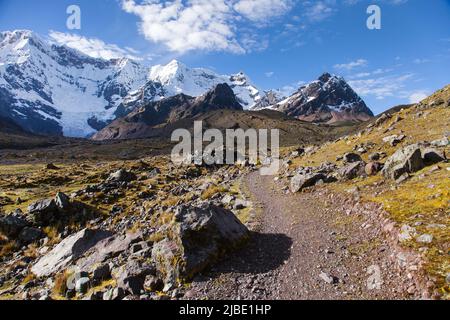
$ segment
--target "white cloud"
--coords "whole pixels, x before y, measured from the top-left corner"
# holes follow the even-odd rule
[[[424,59],[418,58],[414,60],[413,63],[416,64],[424,64],[430,62],[430,60],[428,59]]]
[[[416,91],[418,92],[413,92],[409,97],[409,102],[413,104],[417,103],[423,100],[428,97],[429,94],[425,91]]]
[[[274,73],[275,72],[269,71],[271,72],[266,72],[265,75],[268,79],[269,78],[273,77]]]
[[[162,2],[151,0],[138,5],[134,0],[123,0],[122,6],[125,11],[136,15],[141,19],[140,26],[140,30],[147,40],[165,45],[170,51],[182,53],[192,50],[219,51],[228,51],[236,53],[243,53],[244,49],[240,46],[236,40],[232,22],[235,18],[232,13],[230,6],[223,0],[217,0],[213,1],[205,0],[191,0],[186,5],[179,1],[162,1]]]
[[[354,80],[349,81],[349,85],[361,96],[373,96],[377,99],[381,100],[387,97],[396,97],[403,98],[398,96],[402,91],[407,83],[413,76],[413,74],[403,74],[405,75],[388,76],[373,78]]]
[[[262,21],[268,18],[280,16],[286,13],[291,9],[292,5],[292,0],[239,0],[234,4],[233,8],[239,13],[245,17],[251,20],[256,21]]]
[[[264,24],[268,18],[277,17],[289,12],[293,0],[191,0],[183,1],[179,0],[169,1],[148,0],[139,2],[135,0],[122,0],[122,7],[126,12],[137,15],[140,19],[139,28],[147,40],[164,46],[170,51],[182,54],[192,50],[213,51],[225,51],[239,54],[254,50],[255,45],[251,37],[238,38],[236,31],[240,22],[247,18],[251,23]],[[265,49],[268,44],[264,43],[258,49]]]
[[[60,45],[65,45],[70,48],[75,49],[93,58],[114,59],[126,57],[138,61],[142,60],[142,58],[138,57],[139,52],[136,50],[128,47],[122,48],[114,44],[107,44],[103,41],[95,38],[87,38],[80,35],[50,31],[49,35],[50,39]]]
[[[334,0],[325,0],[321,1],[306,1],[303,3],[305,8],[305,16],[311,21],[316,22],[321,21],[327,18],[333,14],[337,10],[334,8],[336,1]]]
[[[335,70],[336,69],[345,70],[349,71],[355,68],[362,67],[367,65],[368,61],[364,59],[358,59],[358,60],[343,64],[338,64],[334,65]]]

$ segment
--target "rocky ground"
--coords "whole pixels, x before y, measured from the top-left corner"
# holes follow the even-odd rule
[[[449,199],[450,171],[446,155],[449,151],[448,130],[450,86],[420,104],[378,117],[359,132],[321,145],[304,145],[283,149],[281,169],[277,177],[261,177],[255,167],[246,165],[207,167],[188,166],[176,168],[166,156],[154,155],[133,160],[111,160],[111,155],[121,149],[117,143],[103,160],[100,155],[73,160],[76,148],[54,149],[47,153],[46,162],[28,161],[31,153],[3,152],[0,168],[0,299],[76,299],[101,300],[224,299],[448,299],[450,278],[449,259]],[[133,152],[133,142],[126,142],[125,150]]]

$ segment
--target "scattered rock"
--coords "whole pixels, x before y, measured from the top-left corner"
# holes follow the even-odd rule
[[[44,233],[41,229],[33,227],[25,227],[20,233],[18,237],[19,240],[24,244],[29,244],[37,241],[45,237]]]
[[[145,280],[148,275],[156,275],[154,266],[147,265],[139,262],[135,260],[131,260],[124,266],[120,270],[118,274],[117,279],[118,288],[122,289],[126,292],[137,295],[141,294],[141,291],[144,290],[144,286]]]
[[[58,208],[54,199],[44,199],[33,203],[28,207],[28,211],[30,215],[32,215],[34,220],[36,224],[43,226],[49,225],[58,213]]]
[[[49,170],[59,170],[59,167],[58,167],[52,163],[50,163],[46,165],[44,169]]]
[[[107,180],[107,181],[124,182],[131,182],[136,180],[137,178],[137,176],[135,174],[124,169],[121,169],[116,172],[112,173]]]
[[[17,237],[22,230],[23,229],[29,225],[29,223],[27,220],[26,216],[19,210],[11,214],[4,217],[0,217],[0,232],[4,234],[6,236],[10,238],[15,237]]]
[[[348,153],[343,156],[343,161],[346,163],[350,163],[361,162],[362,160],[361,156],[355,153]]]
[[[85,229],[63,240],[52,250],[38,261],[30,270],[38,277],[49,276],[58,272],[64,269],[94,246],[100,241],[112,235],[111,232],[100,230]]]
[[[107,301],[111,301],[120,300],[124,297],[125,297],[125,293],[123,289],[116,287],[117,288],[112,288],[106,291],[103,295],[103,300]]]
[[[148,275],[145,279],[144,286],[146,290],[151,290],[149,291],[155,292],[163,290],[164,286],[164,282],[160,279],[157,277],[152,275]]]
[[[75,288],[76,292],[83,294],[84,294],[88,291],[90,284],[90,279],[87,277],[82,277],[77,280],[75,284]]]
[[[433,236],[429,234],[424,234],[416,238],[416,241],[420,243],[424,243],[428,244],[433,242]]]
[[[319,278],[326,282],[326,283],[331,284],[337,284],[339,280],[335,277],[329,275],[323,272],[319,275]]]
[[[431,142],[431,145],[435,147],[445,147],[449,145],[450,143],[448,137],[447,138],[446,136],[441,139],[436,140]]]
[[[383,166],[381,163],[377,162],[369,162],[365,167],[365,171],[368,176],[372,176],[377,174],[378,172],[382,170]]]
[[[340,177],[347,180],[351,180],[356,178],[358,177],[365,176],[365,169],[366,163],[362,161],[358,161],[360,162],[351,163],[339,169],[338,173]]]
[[[415,228],[408,225],[403,225],[401,228],[400,232],[398,237],[400,242],[411,240],[417,235],[417,232]]]
[[[292,193],[295,193],[300,191],[306,188],[314,186],[320,180],[325,180],[326,178],[325,174],[319,173],[312,173],[310,174],[298,174],[294,176],[291,180],[290,189]]]
[[[95,280],[102,281],[110,278],[111,277],[111,273],[110,266],[107,264],[102,264],[98,266],[93,270],[93,279]]]

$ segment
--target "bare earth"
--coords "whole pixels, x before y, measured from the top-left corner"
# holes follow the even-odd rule
[[[317,189],[309,193],[287,194],[274,182],[272,177],[261,177],[258,172],[253,172],[245,178],[244,185],[256,209],[258,221],[250,242],[246,247],[227,257],[207,273],[195,279],[185,298],[190,299],[253,299],[288,300],[355,299],[403,299],[414,298],[406,293],[408,282],[406,275],[397,268],[388,245],[381,232],[364,213],[352,212],[352,201]],[[368,282],[379,286],[379,289],[368,289]],[[380,277],[376,277],[376,269],[381,271]]]

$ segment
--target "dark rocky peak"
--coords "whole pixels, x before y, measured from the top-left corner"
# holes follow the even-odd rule
[[[205,104],[212,107],[219,108],[239,110],[243,110],[243,108],[238,101],[233,91],[228,84],[224,83],[223,84],[219,84],[214,88],[198,99],[197,103]]]
[[[329,81],[333,76],[329,73],[325,72],[327,73],[322,74],[319,78],[318,80],[325,83]]]

